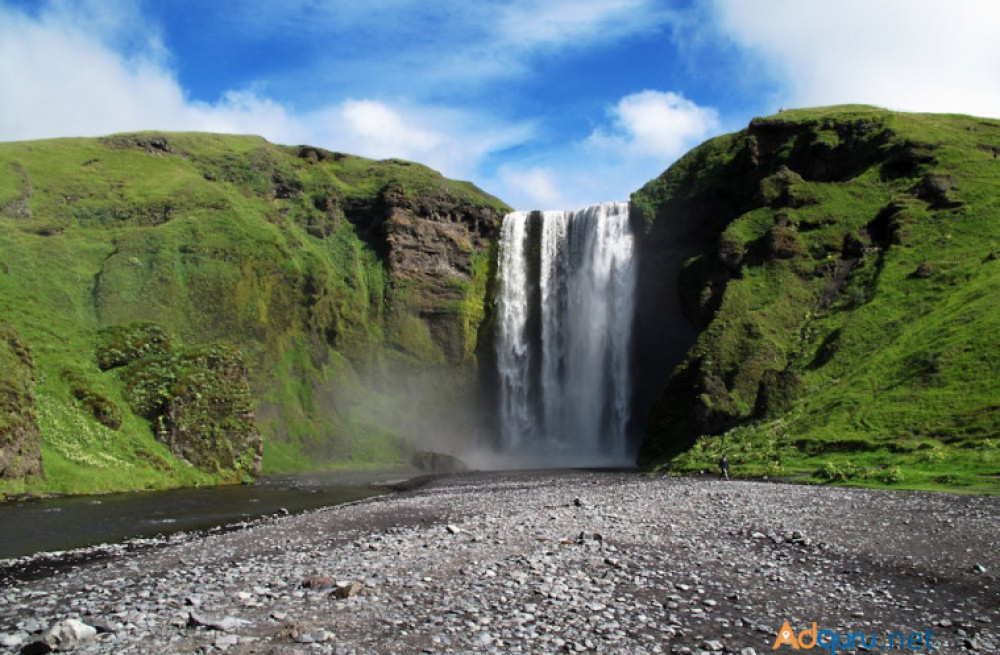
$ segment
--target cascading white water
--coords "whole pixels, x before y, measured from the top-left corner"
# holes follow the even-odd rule
[[[500,247],[499,273],[500,277],[497,359],[500,378],[502,451],[551,465],[624,464],[628,454],[626,430],[630,403],[629,354],[633,315],[635,275],[628,203],[605,203],[577,211],[514,212],[503,219]]]

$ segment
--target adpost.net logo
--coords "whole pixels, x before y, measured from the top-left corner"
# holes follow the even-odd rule
[[[785,621],[774,643],[772,650],[787,646],[795,650],[807,650],[816,647],[828,649],[831,655],[836,653],[840,650],[861,648],[866,650],[920,652],[937,651],[930,641],[935,636],[929,629],[922,632],[892,632],[887,635],[879,635],[875,633],[866,634],[862,632],[840,633],[827,629],[818,629],[816,621],[812,623],[812,627],[800,631],[796,634],[789,622]]]

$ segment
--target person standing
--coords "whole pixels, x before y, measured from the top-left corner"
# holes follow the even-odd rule
[[[720,477],[724,477],[727,481],[730,479],[729,474],[729,461],[727,455],[724,453],[719,461],[718,465],[720,470]]]

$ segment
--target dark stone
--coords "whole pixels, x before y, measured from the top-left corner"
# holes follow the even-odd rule
[[[432,340],[449,362],[462,361],[475,345],[467,343],[463,316],[452,308],[462,304],[466,288],[473,282],[473,257],[478,253],[488,252],[498,236],[502,216],[494,209],[480,206],[435,189],[414,195],[399,187],[389,187],[382,194],[381,228],[391,281],[394,287],[408,289],[406,306],[398,308],[417,317],[427,326]]]
[[[916,279],[926,279],[931,277],[938,271],[932,263],[926,262],[921,262],[909,277]]]
[[[447,454],[430,451],[419,451],[411,457],[411,464],[416,468],[421,471],[429,473],[454,473],[468,471],[468,466],[458,458]]]
[[[318,590],[332,589],[335,585],[335,581],[330,576],[322,575],[312,575],[305,579],[301,584],[302,589],[303,588]]]
[[[717,250],[718,260],[728,269],[730,273],[737,274],[742,265],[747,252],[747,246],[743,241],[724,232],[720,237]]]
[[[247,623],[246,621],[232,617],[227,616],[223,617],[217,617],[192,610],[189,612],[188,625],[192,627],[203,627],[214,630],[230,632]]]
[[[952,196],[952,192],[957,188],[954,179],[946,175],[929,174],[924,176],[913,190],[916,196],[928,203],[933,209],[945,209],[954,208],[962,205],[961,201],[955,200]]]
[[[308,160],[312,163],[316,163],[326,161],[339,161],[347,157],[344,153],[334,152],[322,148],[306,145],[298,146],[297,155],[299,158]]]
[[[19,651],[20,655],[45,655],[54,651],[52,646],[43,641],[34,641],[23,646]]]
[[[149,155],[156,156],[162,156],[175,153],[167,136],[162,134],[121,134],[100,139],[101,142],[110,148],[117,149],[130,149],[139,150]]]
[[[108,634],[117,632],[117,626],[104,619],[92,618],[88,620],[88,624],[95,628],[98,634]]]
[[[364,591],[364,586],[359,583],[348,583],[348,584],[340,586],[333,592],[334,597],[341,599],[347,599],[356,596]]]

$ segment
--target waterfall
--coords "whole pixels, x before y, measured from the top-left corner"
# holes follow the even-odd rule
[[[504,217],[500,240],[498,318],[496,348],[500,385],[501,449],[505,454],[551,465],[624,464],[629,456],[626,429],[630,406],[629,354],[633,315],[635,275],[628,203],[606,203],[575,211],[515,212]]]

